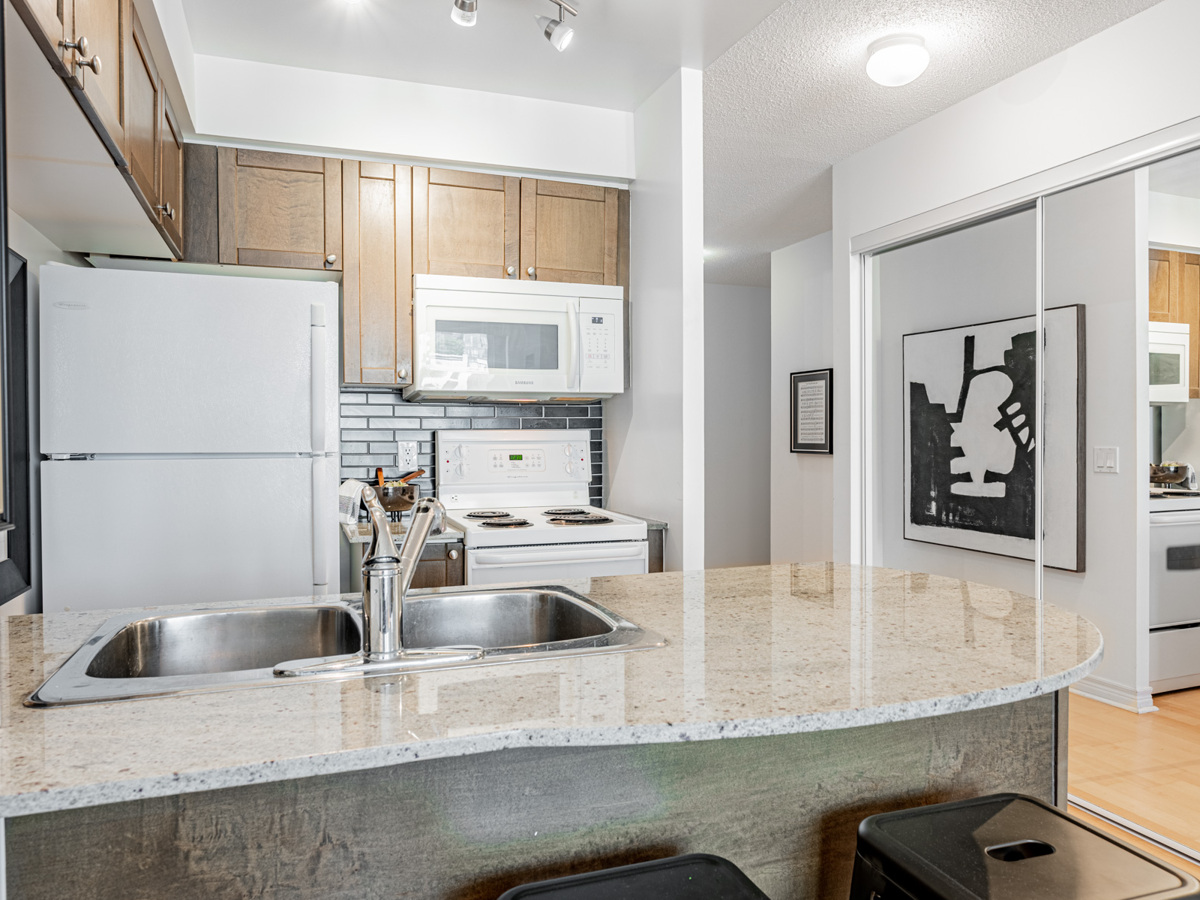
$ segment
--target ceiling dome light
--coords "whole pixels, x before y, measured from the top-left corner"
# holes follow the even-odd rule
[[[901,86],[912,82],[922,74],[928,65],[930,57],[922,38],[916,35],[904,34],[885,37],[871,43],[868,49],[867,74],[872,80],[881,85],[891,87]]]
[[[551,2],[558,6],[558,18],[554,19],[544,16],[535,16],[538,25],[543,31],[543,35],[554,48],[561,52],[568,47],[574,36],[574,30],[563,21],[567,12],[576,17],[579,13],[565,0],[551,0]]]
[[[453,0],[453,5],[451,13],[451,20],[456,24],[467,27],[476,25],[478,0]]]

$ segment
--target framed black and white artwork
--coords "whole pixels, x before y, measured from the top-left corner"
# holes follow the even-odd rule
[[[833,454],[833,395],[833,370],[829,368],[791,373],[790,410],[790,450],[794,453]]]
[[[905,538],[1026,559],[1034,559],[1036,372],[1035,316],[1030,316],[903,336]],[[1044,500],[1044,565],[1081,573],[1085,566],[1085,485],[1084,481],[1085,395],[1084,305],[1074,305],[1045,310],[1045,417],[1042,425]]]

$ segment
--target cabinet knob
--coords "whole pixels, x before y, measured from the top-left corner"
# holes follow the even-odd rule
[[[81,35],[74,41],[60,41],[59,46],[64,49],[71,49],[76,51],[77,55],[74,65],[78,67],[86,67],[91,69],[95,75],[99,76],[103,68],[100,56],[88,56],[89,43],[86,36]]]
[[[81,36],[75,41],[67,41],[65,40],[59,41],[59,47],[63,49],[72,49],[77,51],[79,55],[86,57],[88,54],[88,49],[89,45],[86,36]]]
[[[174,220],[175,218],[175,211],[169,202],[167,202],[156,207],[163,215],[165,217]]]
[[[535,267],[531,266],[527,268],[527,275],[532,278],[536,278],[536,271]]]
[[[397,378],[400,380],[405,380],[407,377],[407,367],[398,367],[396,370]]]
[[[447,554],[448,558],[452,560],[457,560],[460,554],[458,550],[450,550]]]
[[[335,265],[338,260],[338,256],[335,254],[328,254],[325,258],[324,263],[329,266]]]
[[[516,266],[508,266],[506,270],[506,274],[510,277],[514,276],[516,273]]]

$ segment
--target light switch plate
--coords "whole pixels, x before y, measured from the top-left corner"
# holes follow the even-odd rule
[[[1112,474],[1119,474],[1119,447],[1104,447],[1096,446],[1094,450],[1094,462],[1093,471],[1097,473]]]
[[[403,475],[418,468],[417,458],[418,456],[418,442],[412,441],[401,441],[397,443],[398,463],[398,467]]]

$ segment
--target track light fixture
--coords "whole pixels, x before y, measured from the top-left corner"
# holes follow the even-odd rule
[[[553,47],[559,51],[564,51],[571,42],[574,35],[574,29],[564,23],[565,12],[577,17],[578,13],[566,0],[550,0],[559,7],[557,20],[544,16],[536,16],[539,27],[543,29],[543,34]]]
[[[459,25],[467,27],[476,25],[478,0],[453,0],[453,5],[451,13],[451,20]]]

